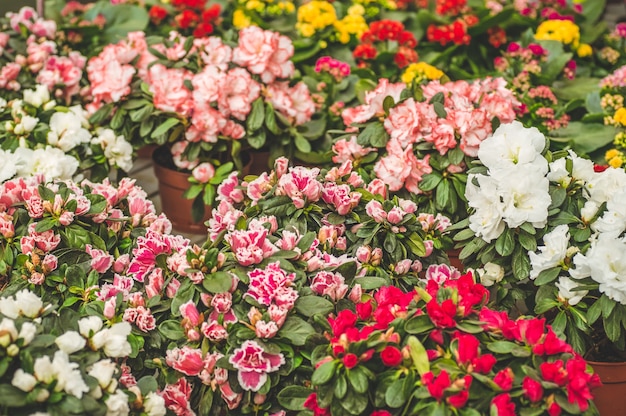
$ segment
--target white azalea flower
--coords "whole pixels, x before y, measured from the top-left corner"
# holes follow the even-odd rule
[[[572,259],[575,267],[569,270],[571,276],[576,279],[584,278],[589,276],[595,281],[599,283],[599,290],[610,298],[625,305],[626,303],[626,255],[626,238],[617,239],[611,234],[600,233],[592,240],[591,245],[585,254],[579,253]]]
[[[0,312],[7,317],[12,319],[16,319],[20,314],[20,310],[18,306],[13,297],[5,297],[0,299]]]
[[[123,391],[119,390],[116,393],[110,396],[107,399],[105,403],[107,407],[107,411],[106,416],[125,416],[129,415],[130,411],[128,404],[128,397]]]
[[[501,281],[503,278],[505,273],[504,268],[499,265],[494,263],[489,262],[484,265],[484,267],[476,270],[480,278],[480,282],[485,286],[491,286],[496,283]]]
[[[103,389],[107,390],[112,383],[112,381],[117,382],[112,378],[117,369],[117,365],[109,359],[105,359],[94,363],[88,373],[91,376],[97,379],[99,386]],[[117,384],[115,382],[115,387]]]
[[[56,378],[56,373],[49,356],[44,356],[36,359],[34,365],[34,374],[37,379],[45,384],[49,384]]]
[[[59,349],[63,351],[68,355],[78,351],[84,348],[86,344],[85,338],[75,331],[69,331],[56,338],[55,342]]]
[[[531,167],[527,166],[518,168],[500,172],[498,183],[498,192],[504,204],[503,213],[503,219],[510,228],[516,228],[526,222],[530,223],[536,228],[541,228],[546,225],[548,216],[548,208],[552,201],[549,192],[549,182],[546,178]]]
[[[165,400],[161,396],[154,392],[149,392],[146,396],[144,400],[144,409],[148,416],[165,416],[166,414]]]
[[[545,234],[543,238],[544,246],[538,247],[539,252],[528,251],[529,260],[531,264],[530,279],[535,279],[543,271],[558,266],[566,258],[570,237],[568,225],[559,225],[549,233]]]
[[[15,157],[14,153],[0,149],[0,183],[8,180],[12,178],[16,175],[18,168],[17,164],[15,162]]]
[[[626,231],[626,188],[622,188],[613,193],[613,194],[607,203],[606,210],[598,220],[591,224],[592,230],[604,233],[609,233],[615,237],[617,237]]]
[[[103,349],[106,355],[110,357],[127,357],[132,351],[131,346],[127,339],[127,338],[131,331],[131,325],[127,322],[122,322],[120,323],[116,323],[109,328],[104,329],[97,333],[92,338],[92,345],[97,349]]]
[[[549,172],[546,177],[549,181],[560,184],[564,188],[568,186],[571,182],[572,178],[566,168],[566,158],[559,158],[549,164]]]
[[[100,145],[104,150],[104,154],[111,165],[115,165],[125,171],[129,171],[132,167],[132,145],[122,136],[117,136],[113,130],[107,129],[99,128],[97,132],[98,136],[93,139],[92,142]]]
[[[509,169],[514,166],[531,165],[535,171],[543,175],[548,171],[548,165],[546,160],[541,154],[545,147],[546,142],[545,137],[536,127],[526,128],[518,121],[514,121],[510,123],[501,125],[486,139],[481,143],[478,152],[478,156],[483,164],[488,167],[490,171],[494,171],[502,169]]]
[[[585,187],[589,193],[589,199],[601,204],[610,200],[613,196],[616,190],[623,190],[626,186],[626,171],[623,169],[609,168],[602,172],[596,173],[595,174],[592,179],[585,183]]]
[[[26,373],[23,369],[19,368],[15,372],[12,379],[11,384],[15,387],[25,392],[29,392],[33,390],[37,383],[36,377],[29,373]]]
[[[38,84],[35,90],[28,89],[24,90],[23,97],[23,101],[30,104],[35,107],[40,107],[44,104],[50,101],[50,94],[47,87],[44,85]]]
[[[89,388],[82,378],[78,363],[70,362],[69,357],[64,351],[56,351],[52,364],[56,376],[57,382],[55,389],[57,392],[63,390],[67,393],[75,396],[80,399],[83,395],[85,393],[89,392]]]
[[[20,291],[15,294],[15,300],[18,307],[22,315],[27,317],[32,318],[38,317],[43,308],[43,303],[39,297],[35,294],[25,289]]]
[[[497,183],[493,178],[482,175],[469,175],[466,187],[465,195],[468,201],[469,207],[475,208],[475,212],[469,217],[469,228],[478,236],[483,238],[486,242],[490,242],[495,239],[504,231],[505,225],[502,219],[502,214],[503,206],[497,193]],[[473,181],[474,177],[478,182],[479,186],[474,185]]]
[[[597,174],[594,169],[594,165],[593,161],[579,157],[576,153],[571,150],[569,152],[569,158],[573,161],[572,175],[573,179],[579,182],[586,183],[592,181]]]
[[[79,330],[80,334],[87,338],[96,333],[102,328],[103,324],[102,319],[96,316],[88,316],[90,317],[83,318],[78,321]]]
[[[580,302],[588,293],[588,290],[584,290],[574,291],[573,289],[580,285],[579,283],[574,281],[566,276],[561,276],[555,285],[559,290],[559,296],[564,299],[568,301],[569,304],[573,306]]]
[[[23,345],[25,346],[29,344],[34,338],[36,334],[37,329],[36,325],[30,322],[23,322],[18,335],[18,338],[23,339]]]
[[[10,344],[18,338],[18,332],[16,328],[15,323],[13,319],[7,318],[3,318],[0,322],[0,338],[0,345],[6,348]]]
[[[83,118],[75,113],[71,111],[69,112],[58,112],[52,115],[49,125],[50,129],[47,136],[48,143],[53,146],[57,147],[66,152],[83,143],[89,143],[91,137],[91,133],[83,127]]]
[[[42,174],[48,182],[54,179],[68,180],[72,178],[79,166],[79,161],[69,155],[65,154],[63,150],[49,146],[44,149],[37,149],[32,152],[28,164],[22,169],[18,171],[18,175],[24,177],[38,174]],[[30,149],[22,149],[26,151]]]

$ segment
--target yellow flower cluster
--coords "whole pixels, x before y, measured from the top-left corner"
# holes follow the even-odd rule
[[[337,20],[336,12],[332,4],[327,1],[319,0],[314,0],[299,7],[297,11],[297,20],[296,27],[302,36],[307,37],[313,36],[316,32],[324,29],[329,26],[334,24]]]
[[[548,20],[541,23],[537,29],[535,36],[536,40],[555,40],[567,45],[571,45],[575,48],[578,48],[580,40],[580,29],[576,24],[568,20]]]
[[[626,108],[622,107],[617,110],[613,116],[614,123],[617,125],[626,126]]]
[[[346,16],[342,19],[334,22],[334,26],[337,33],[337,38],[341,43],[346,44],[350,41],[352,35],[359,39],[364,32],[368,30],[368,26],[364,17],[365,11],[364,7],[358,3],[350,7]]]
[[[444,76],[443,72],[437,68],[424,62],[417,62],[409,65],[406,69],[401,78],[405,84],[410,85],[414,80],[417,84],[425,80],[435,80],[439,79]]]
[[[365,5],[378,5],[388,10],[397,10],[398,6],[396,1],[394,0],[353,0],[355,4],[356,3],[357,3]]]
[[[233,24],[235,28],[240,29],[247,27],[253,24],[251,18],[247,12],[253,12],[275,16],[293,13],[295,12],[295,6],[291,0],[281,0],[277,1],[273,0],[239,0],[239,8],[233,12]]]
[[[605,158],[610,166],[615,168],[619,168],[623,166],[626,159],[626,155],[622,152],[616,149],[609,149],[605,154]]]

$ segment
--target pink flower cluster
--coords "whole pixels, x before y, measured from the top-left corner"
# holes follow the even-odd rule
[[[610,74],[603,78],[600,82],[600,88],[619,88],[626,87],[626,65],[617,69]]]
[[[89,109],[94,112],[104,103],[117,102],[129,96],[135,73],[149,86],[155,108],[162,111],[174,113],[191,121],[184,135],[188,142],[216,143],[220,137],[236,140],[242,139],[246,133],[244,123],[252,109],[252,103],[260,97],[269,103],[293,125],[300,125],[310,120],[316,109],[305,84],[301,83],[291,86],[285,80],[293,75],[294,65],[290,60],[293,55],[293,45],[287,37],[254,26],[241,30],[237,47],[231,48],[218,37],[195,38],[191,50],[187,51],[184,46],[187,39],[176,32],[171,33],[167,44],[152,45],[159,55],[171,61],[186,62],[196,62],[199,66],[197,70],[184,68],[168,67],[160,63],[152,63],[158,58],[148,50],[143,32],[130,33],[128,39],[107,47],[97,56],[91,59],[88,66],[88,76],[92,86],[93,102]],[[187,142],[178,142],[172,150],[175,163],[179,168],[192,169],[198,164],[198,160],[186,160]],[[129,63],[136,59],[135,65]]]
[[[326,72],[333,76],[336,81],[339,82],[344,78],[350,75],[351,70],[349,64],[346,63],[333,58],[329,56],[321,56],[316,62],[315,67],[315,71],[319,73]]]
[[[78,51],[60,52],[56,42],[56,25],[55,21],[41,19],[32,8],[24,7],[17,13],[9,13],[11,27],[20,34],[23,28],[29,35],[26,40],[26,56],[17,53],[14,62],[10,62],[0,69],[0,88],[18,91],[23,86],[18,83],[18,76],[25,71],[34,75],[36,83],[45,85],[52,94],[66,104],[70,103],[73,97],[80,93],[80,84],[87,59]],[[10,47],[8,42],[10,37],[8,33],[1,33],[0,38],[0,52]]]
[[[413,146],[425,142],[430,143],[439,154],[444,155],[450,150],[459,147],[466,155],[475,157],[480,144],[492,131],[491,121],[497,117],[503,123],[515,120],[515,110],[519,103],[511,91],[506,88],[506,81],[501,78],[489,78],[471,83],[464,81],[449,82],[442,84],[438,81],[433,81],[423,86],[424,100],[419,102],[411,98],[404,100],[390,109],[389,114],[384,120],[384,126],[390,137],[386,147],[386,154],[375,164],[374,173],[394,192],[404,187],[411,192],[420,193],[419,185],[424,174],[430,173],[432,169],[429,163],[430,153],[418,160]],[[376,100],[353,109],[344,111],[344,122],[362,122],[382,112],[382,102],[388,91],[397,91],[393,101],[398,102],[402,84],[394,84],[390,87],[387,81],[383,79],[375,91],[381,91]],[[436,96],[442,96],[440,102],[435,103]],[[463,167],[453,167],[457,171],[462,171]],[[436,104],[442,105],[436,111]]]

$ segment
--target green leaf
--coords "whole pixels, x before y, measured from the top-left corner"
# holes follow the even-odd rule
[[[531,267],[529,258],[526,251],[520,246],[516,246],[512,259],[512,263],[513,273],[516,279],[523,280],[527,278],[530,272]]]
[[[247,127],[249,132],[254,132],[260,129],[263,125],[265,117],[265,111],[263,99],[260,97],[253,102],[251,111],[247,118]]]
[[[504,257],[509,256],[512,254],[515,247],[515,242],[513,232],[506,226],[503,232],[496,240],[495,248],[497,253]]]
[[[506,341],[496,341],[487,344],[487,348],[491,351],[498,354],[507,354],[511,353],[514,349],[518,347],[518,345],[512,342]]]
[[[414,316],[410,318],[406,323],[404,328],[407,333],[412,334],[420,334],[425,333],[433,329],[434,326],[430,318],[426,315],[420,315],[418,316]]]
[[[392,408],[398,408],[404,405],[407,399],[405,392],[403,388],[404,380],[402,379],[396,379],[390,386],[387,390],[385,397],[385,401],[388,406]]]
[[[295,305],[296,311],[303,315],[307,317],[311,317],[315,314],[320,314],[327,315],[332,312],[335,308],[333,303],[326,299],[322,297],[318,296],[302,296],[297,299]]]
[[[155,138],[167,132],[174,126],[180,123],[180,120],[176,118],[168,118],[167,120],[160,124],[157,128],[153,130],[150,136],[151,138]]]
[[[280,391],[277,395],[277,399],[280,405],[287,410],[296,411],[301,411],[304,407],[304,403],[313,391],[307,388],[299,386],[292,385],[285,388]]]
[[[228,292],[232,285],[233,277],[227,272],[216,272],[211,274],[206,274],[203,283],[203,287],[208,291],[212,293],[223,293]]]
[[[541,271],[534,282],[535,286],[542,286],[556,280],[562,270],[560,266]]]
[[[335,385],[334,394],[337,399],[341,399],[344,398],[348,390],[346,377],[340,375],[340,376],[337,377],[335,381]]]
[[[290,340],[294,345],[299,346],[304,345],[308,336],[317,332],[315,330],[310,324],[298,317],[293,315],[289,316],[279,331],[277,335],[283,338]]]
[[[308,153],[312,151],[312,148],[310,142],[300,134],[296,134],[294,138],[294,142],[297,149],[302,152],[304,153]]]
[[[419,188],[424,191],[430,191],[436,188],[443,179],[443,176],[437,172],[432,172],[434,173],[427,174],[423,176],[419,184]]]
[[[367,376],[359,366],[347,370],[346,373],[349,382],[355,392],[360,393],[367,393],[369,385],[369,381]]]
[[[429,362],[428,355],[425,348],[421,342],[414,336],[409,336],[407,340],[407,345],[409,349],[409,353],[413,363],[413,367],[417,370],[420,376],[430,371],[430,367]]]
[[[315,370],[311,378],[312,385],[323,385],[327,383],[334,377],[337,366],[338,360],[333,360],[323,364]]]
[[[148,393],[157,391],[159,387],[156,379],[152,376],[145,376],[136,382],[143,396],[145,397]]]
[[[612,300],[607,296],[604,293],[597,302],[601,305],[598,306],[600,307],[602,312],[602,316],[605,318],[609,317],[616,305],[616,302]]]
[[[389,138],[389,136],[385,129],[383,124],[379,121],[374,121],[376,122],[369,123],[358,136],[357,141],[360,145],[365,146],[372,146],[381,148],[385,146]]]
[[[184,333],[179,321],[175,320],[166,320],[160,324],[158,328],[160,333],[167,339],[172,341],[176,341],[185,338],[185,333]]]

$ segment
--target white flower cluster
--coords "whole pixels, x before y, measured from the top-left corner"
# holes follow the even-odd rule
[[[547,178],[548,164],[542,153],[546,144],[545,137],[535,128],[526,128],[519,122],[515,121],[511,123],[500,125],[492,135],[481,143],[477,156],[488,169],[488,174],[469,174],[465,195],[469,206],[476,210],[469,218],[469,228],[486,242],[490,242],[501,235],[506,226],[513,229],[527,222],[532,224],[536,229],[546,226],[548,215],[548,208],[551,203],[549,191],[549,182]]]
[[[51,115],[47,124],[32,114],[32,110],[27,111],[25,103],[39,111],[49,111],[56,108],[55,100],[51,100],[47,87],[40,85],[34,90],[24,90],[23,100],[3,101],[0,105],[0,111],[8,107],[6,116],[11,119],[4,121],[4,130],[18,138],[19,146],[14,150],[0,150],[0,182],[16,176],[22,177],[43,174],[47,180],[58,179],[70,179],[75,175],[80,163],[76,156],[68,153],[81,146],[97,145],[101,147],[105,157],[111,166],[116,166],[126,171],[132,168],[132,145],[122,136],[116,136],[112,129],[98,128],[94,130],[87,119],[88,113],[79,104],[65,109],[60,108]],[[45,132],[46,143],[34,143],[31,134],[41,134],[41,130]],[[86,148],[87,158],[91,150]]]
[[[537,252],[529,252],[531,267],[530,279],[534,279],[544,270],[563,265],[567,257],[573,258],[573,264],[569,269],[569,276],[561,276],[556,284],[560,297],[567,300],[572,305],[577,304],[589,292],[585,290],[574,290],[579,284],[578,280],[589,277],[599,284],[599,291],[616,301],[626,305],[626,172],[622,169],[609,168],[601,172],[594,171],[593,162],[579,157],[571,151],[567,158],[558,159],[550,164],[548,178],[552,182],[566,186],[575,182],[583,187],[584,206],[581,211],[583,221],[590,224],[590,228],[594,232],[590,240],[590,246],[585,253],[578,252],[578,248],[570,244],[570,233],[567,225],[559,225],[543,237],[544,245],[539,247]],[[598,211],[605,203],[607,209],[596,219]],[[569,159],[572,164],[572,174],[568,173],[566,166]]]
[[[120,372],[119,365],[108,357],[90,364],[82,371],[78,362],[73,361],[72,355],[84,349],[88,341],[91,350],[101,350],[109,357],[116,358],[129,356],[131,347],[127,339],[132,327],[127,322],[117,323],[108,328],[103,328],[103,320],[95,315],[78,320],[79,332],[69,330],[56,338],[55,342],[59,349],[52,354],[38,357],[34,360],[31,373],[19,367],[10,378],[11,385],[25,392],[34,394],[33,399],[38,402],[43,403],[51,397],[52,392],[62,392],[80,399],[86,394],[97,400],[102,399],[107,408],[107,416],[126,416],[130,415],[129,396],[122,390],[115,375]],[[9,357],[19,357],[20,349],[28,347],[41,330],[37,327],[42,323],[41,315],[46,309],[38,296],[27,290],[22,290],[13,296],[0,298],[0,312],[3,316],[0,322],[0,349],[4,350]],[[165,400],[155,392],[149,392],[141,399],[142,392],[134,385],[131,390],[143,403],[144,412],[149,416],[164,416],[166,413]],[[95,387],[90,388],[83,373],[92,377],[98,382]],[[26,320],[16,325],[18,318]],[[34,413],[43,416],[49,413]]]

